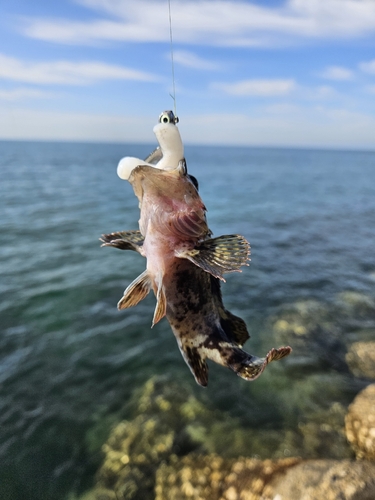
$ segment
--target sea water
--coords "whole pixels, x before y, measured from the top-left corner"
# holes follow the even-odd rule
[[[212,408],[237,418],[241,425],[261,429],[291,429],[308,420],[311,412],[336,402],[347,406],[365,382],[355,379],[336,355],[339,338],[330,343],[330,331],[315,336],[314,350],[307,356],[297,349],[290,357],[270,366],[257,382],[244,382],[227,369],[211,364],[208,389],[198,388],[181,356],[166,319],[150,330],[155,300],[151,295],[134,308],[119,312],[115,306],[127,285],[145,269],[145,260],[138,254],[100,247],[100,234],[138,228],[139,206],[130,185],[116,176],[116,165],[122,156],[147,157],[153,145],[20,142],[0,142],[0,297],[0,498],[16,500],[58,499],[88,486],[98,465],[98,453],[112,425],[126,416],[126,405],[135,390],[153,375],[165,374],[189,384],[194,394]],[[271,325],[284,325],[287,308],[314,317],[314,309],[328,311],[331,326],[337,324],[354,341],[356,331],[375,332],[375,318],[370,307],[375,296],[375,152],[368,152],[189,146],[185,147],[189,172],[198,178],[202,198],[207,208],[208,223],[215,236],[234,233],[245,235],[252,245],[251,266],[229,276],[222,288],[225,307],[246,320],[251,336],[244,349],[259,356],[282,344]],[[350,296],[369,305],[365,313],[351,311]]]

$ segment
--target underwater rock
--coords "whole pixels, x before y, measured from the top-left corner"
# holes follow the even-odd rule
[[[375,318],[375,299],[365,294],[353,291],[346,291],[339,294],[338,300],[348,311],[351,315]]]
[[[346,431],[347,438],[355,452],[357,458],[375,460],[375,384],[371,384],[360,392],[349,407],[347,415],[345,419]]]
[[[375,340],[370,342],[356,342],[351,345],[347,354],[346,355],[346,361],[348,365],[350,370],[356,377],[365,378],[375,379]]]
[[[262,500],[351,500],[373,500],[375,489],[375,464],[367,461],[333,460],[311,460],[299,464],[287,470],[285,475],[273,480],[269,486],[268,491],[263,493]]]
[[[191,454],[180,459],[176,459],[169,464],[163,464],[156,473],[155,500],[245,500],[259,500],[267,489],[268,483],[276,477],[297,464],[301,460],[293,458],[277,460],[262,460],[241,457],[237,459],[224,459],[217,455],[198,456]]]
[[[346,410],[338,401],[324,408],[312,408],[308,420],[301,420],[295,428],[283,429],[245,428],[239,420],[221,411],[209,409],[194,396],[190,388],[179,381],[166,377],[152,377],[141,389],[137,390],[131,403],[127,405],[129,420],[116,424],[103,448],[104,460],[96,476],[96,486],[80,500],[146,500],[163,499],[240,500],[257,500],[276,497],[269,496],[272,484],[288,470],[303,460],[323,457],[337,459],[350,458],[354,456],[345,436],[344,422]]]
[[[289,367],[294,369],[296,365],[301,365],[301,368],[310,369],[324,368],[328,367],[340,371],[348,371],[345,359],[346,349],[341,327],[337,321],[337,312],[335,308],[331,308],[314,300],[307,300],[285,305],[271,320],[275,338],[279,342],[286,342],[293,346],[293,357],[294,361],[290,361]]]
[[[174,454],[184,454],[200,446],[189,435],[186,429],[189,425],[201,425],[201,419],[207,418],[207,410],[181,385],[170,383],[162,378],[155,378],[148,381],[141,390],[137,392],[133,400],[134,418],[130,421],[123,421],[114,428],[103,448],[105,459],[96,476],[96,487],[89,498],[94,500],[111,499],[114,491],[116,500],[134,499],[153,500],[154,496],[155,474],[160,463]]]
[[[334,402],[329,408],[317,410],[311,414],[308,421],[301,421],[298,425],[298,429],[303,438],[300,449],[294,454],[305,458],[320,458],[322,457],[334,459],[354,458],[353,453],[348,444],[345,433],[345,416],[347,412],[346,408],[338,402]]]

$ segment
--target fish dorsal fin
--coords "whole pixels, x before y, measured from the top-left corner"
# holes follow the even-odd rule
[[[244,265],[248,265],[250,250],[250,245],[244,237],[239,235],[226,235],[215,238],[205,240],[197,245],[193,250],[184,250],[180,252],[176,252],[177,257],[188,259],[203,270],[224,281],[223,274],[236,271],[240,271],[240,267]]]
[[[246,341],[250,338],[245,321],[241,318],[237,316],[226,310],[222,310],[224,311],[220,311],[220,322],[221,326],[227,335],[230,342],[234,342],[237,346],[242,347]]]
[[[141,233],[137,230],[131,230],[129,231],[116,232],[107,234],[103,234],[100,240],[104,243],[100,246],[110,246],[124,250],[131,250],[136,251],[140,253],[141,247],[144,241],[144,238]]]
[[[142,274],[137,277],[126,289],[123,296],[119,301],[117,306],[119,310],[131,307],[136,305],[147,296],[151,288],[151,281],[148,274],[146,269]]]
[[[163,318],[166,314],[166,310],[167,302],[164,287],[161,281],[157,292],[157,302],[153,318],[152,327]]]
[[[184,345],[180,345],[180,349],[185,361],[186,362],[195,378],[196,382],[201,386],[206,387],[208,383],[208,367],[205,359],[201,355],[198,348],[196,347]]]

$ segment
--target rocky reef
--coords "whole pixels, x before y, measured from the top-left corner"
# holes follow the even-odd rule
[[[164,377],[151,378],[133,397],[130,418],[117,424],[112,430],[103,448],[104,459],[97,473],[94,488],[83,496],[79,500],[300,500],[373,500],[375,496],[375,382],[375,305],[371,298],[352,292],[340,294],[335,304],[329,307],[315,301],[303,301],[285,307],[269,320],[275,339],[292,344],[294,361],[284,369],[292,371],[301,364],[303,377],[310,382],[313,398],[320,396],[319,405],[310,402],[308,418],[296,417],[296,425],[264,428],[252,428],[226,412],[215,409],[195,397],[189,385]],[[345,383],[356,396],[347,404],[334,398],[336,386]],[[295,406],[306,404],[297,384],[290,396],[291,405],[293,397],[302,399]]]
[[[122,422],[115,427],[103,448],[105,459],[97,474],[95,487],[80,500],[125,500],[129,499],[164,500],[279,500],[316,500],[320,499],[369,500],[374,498],[375,484],[375,451],[375,384],[369,386],[357,396],[346,417],[346,434],[358,456],[368,460],[316,460],[293,457],[281,459],[264,460],[247,457],[227,458],[212,452],[208,452],[204,443],[206,436],[213,432],[219,441],[219,435],[209,427],[213,417],[212,413],[182,388],[162,379],[153,379],[147,382],[139,399],[137,414],[133,420]],[[233,422],[223,422],[223,429]],[[244,429],[243,439],[249,439]],[[311,435],[315,429],[309,429]]]

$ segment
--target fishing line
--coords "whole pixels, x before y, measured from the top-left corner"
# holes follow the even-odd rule
[[[169,20],[170,45],[171,57],[172,76],[173,94],[170,94],[173,100],[174,104],[174,113],[175,117],[177,117],[176,106],[176,101],[175,80],[174,64],[173,47],[173,41],[172,26],[171,5],[171,0],[168,0]]]

